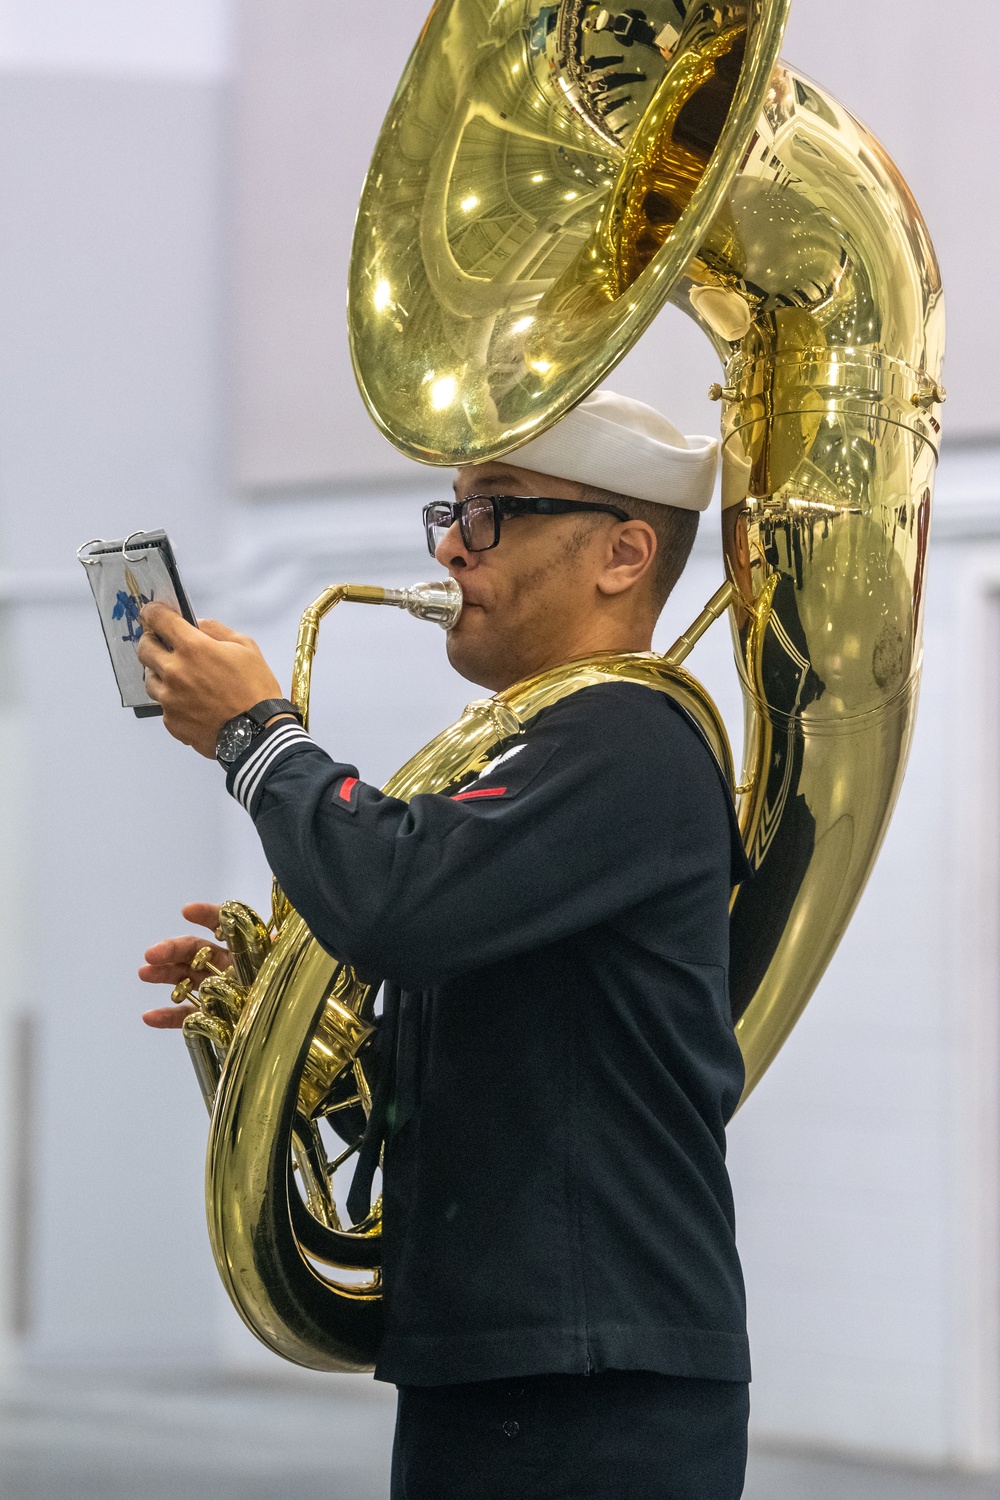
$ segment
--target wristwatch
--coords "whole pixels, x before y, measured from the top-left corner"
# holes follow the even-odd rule
[[[253,744],[269,720],[280,714],[292,714],[301,725],[302,717],[300,710],[290,701],[283,699],[269,699],[260,702],[247,711],[235,716],[224,723],[219,731],[216,742],[216,758],[227,769]]]

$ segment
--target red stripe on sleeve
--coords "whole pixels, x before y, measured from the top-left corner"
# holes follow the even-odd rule
[[[507,791],[507,787],[495,787],[468,791],[456,794],[453,796],[452,800],[460,801],[484,798],[496,797],[505,795]]]
[[[346,777],[341,783],[337,794],[339,799],[349,804],[353,790],[358,784],[358,778],[352,777]]]

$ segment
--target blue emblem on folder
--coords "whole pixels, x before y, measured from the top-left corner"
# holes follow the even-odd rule
[[[136,645],[144,632],[139,622],[139,615],[142,607],[152,601],[152,594],[148,597],[141,593],[138,583],[130,568],[126,565],[125,572],[126,590],[117,590],[117,603],[112,613],[112,619],[116,622],[124,620],[126,625],[126,633],[120,639]]]
[[[137,597],[120,589],[117,593],[117,602],[112,614],[112,619],[116,621],[125,620],[128,631],[120,639],[136,644],[141,637],[143,632],[138,618],[141,608],[151,601],[142,594]]]

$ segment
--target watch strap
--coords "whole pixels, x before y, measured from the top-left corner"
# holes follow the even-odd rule
[[[292,714],[301,726],[302,720],[302,713],[292,702],[286,699],[267,699],[258,703],[246,711],[247,715],[261,730],[271,718],[284,714]]]

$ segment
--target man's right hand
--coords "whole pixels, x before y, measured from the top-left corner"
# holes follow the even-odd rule
[[[231,964],[231,955],[227,949],[197,936],[190,935],[161,941],[145,952],[145,965],[138,970],[138,977],[145,983],[175,985],[190,977],[196,984],[206,976],[192,969],[191,962],[198,951],[208,945],[212,950],[210,962],[221,970]],[[176,1029],[181,1027],[185,1018],[194,1008],[191,1004],[172,1005],[143,1013],[142,1019],[148,1026],[159,1029]],[[184,920],[209,929],[214,940],[220,917],[220,906],[204,903],[192,903],[181,909]]]

